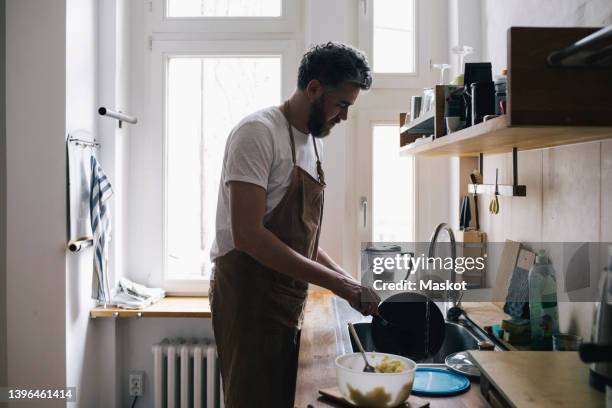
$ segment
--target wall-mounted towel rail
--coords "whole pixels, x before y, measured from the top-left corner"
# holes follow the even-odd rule
[[[67,246],[70,251],[75,252],[79,252],[81,249],[89,247],[93,245],[93,237],[86,237],[78,239],[69,241]]]
[[[136,124],[138,119],[136,117],[124,114],[125,113],[110,110],[104,107],[100,107],[98,110],[98,113],[103,116],[107,116],[119,120],[119,128],[121,128],[124,121],[132,124]]]
[[[89,140],[86,140],[78,138],[71,136],[70,135],[68,141],[71,142],[75,143],[77,145],[85,147],[93,147],[97,148],[100,147],[100,143],[99,143],[94,139],[93,141]]]

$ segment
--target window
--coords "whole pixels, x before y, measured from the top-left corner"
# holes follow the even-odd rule
[[[204,56],[170,57],[167,62],[167,127],[165,142],[166,181],[165,185],[166,205],[166,275],[172,278],[208,279],[212,268],[209,255],[214,236],[218,189],[225,145],[229,131],[244,116],[264,107],[281,104],[281,56],[236,56]]]
[[[431,40],[440,36],[442,25],[441,18],[434,18],[432,2],[425,0],[360,0],[359,5],[359,47],[367,53],[373,67],[373,88],[420,88],[432,86],[431,55],[435,55],[437,51],[431,49],[434,44]]]
[[[292,0],[149,0],[153,31],[171,33],[241,33],[254,32],[277,33],[295,33],[297,24],[297,7],[299,2]]]
[[[372,225],[371,240],[377,242],[410,242],[413,238],[413,209],[414,205],[413,188],[411,188],[410,176],[413,172],[413,157],[402,157],[398,154],[399,138],[399,125],[375,124],[372,127]],[[399,185],[390,175],[399,176],[403,182]]]
[[[162,142],[151,157],[162,162],[159,171],[160,188],[155,191],[159,196],[159,202],[163,203],[159,216],[163,225],[158,234],[162,256],[158,261],[162,266],[150,275],[153,282],[171,292],[202,292],[207,286],[211,271],[209,255],[215,232],[216,209],[221,168],[226,139],[234,125],[243,117],[259,109],[280,103],[294,86],[296,69],[295,42],[288,40],[232,40],[218,41],[155,41],[153,45],[153,70],[151,85],[155,90],[151,98],[151,135]]]
[[[206,294],[211,272],[210,251],[214,238],[219,183],[226,140],[231,130],[244,116],[262,108],[279,104],[295,86],[297,70],[296,40],[299,24],[295,24],[297,2],[289,0],[150,0],[144,28],[150,44],[144,55],[143,103],[144,113],[141,127],[134,130],[130,154],[133,159],[130,192],[130,199],[139,212],[130,223],[132,235],[128,250],[129,264],[136,274],[148,275],[147,286],[163,287],[170,294]]]
[[[384,0],[373,3],[373,69],[375,73],[400,73],[409,74],[415,72],[415,37],[414,0]],[[402,48],[398,48],[397,44],[403,44]]]
[[[169,17],[280,17],[282,14],[282,0],[182,0],[167,0],[167,11],[166,15]]]

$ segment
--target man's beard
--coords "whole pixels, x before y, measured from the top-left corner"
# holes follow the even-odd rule
[[[322,138],[330,134],[330,129],[325,127],[327,122],[325,118],[324,104],[325,100],[324,95],[321,95],[318,99],[314,101],[311,107],[307,124],[309,132],[315,137]]]

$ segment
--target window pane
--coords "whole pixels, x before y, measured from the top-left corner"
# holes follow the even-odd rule
[[[403,157],[399,156],[400,135],[398,126],[390,125],[374,125],[373,130],[373,144],[372,195],[372,242],[410,242],[414,239],[412,234],[413,228],[413,198],[414,190],[412,173],[413,169],[411,157]]]
[[[170,17],[280,17],[282,14],[282,9],[281,0],[167,0],[167,16]]]
[[[373,55],[374,72],[382,73],[415,73],[414,0],[374,0]]]
[[[168,67],[167,133],[166,138],[167,182],[165,187],[167,223],[166,236],[168,254],[167,263],[168,279],[209,277],[211,268],[209,254],[215,231],[215,220],[218,190],[225,144],[228,135],[233,126],[246,115],[262,108],[280,103],[281,89],[281,56],[243,57],[215,57],[179,57],[170,59]]]

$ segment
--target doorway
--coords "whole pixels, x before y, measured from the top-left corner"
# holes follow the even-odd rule
[[[355,250],[354,255],[360,260],[361,244],[369,242],[413,242],[415,235],[415,165],[413,157],[400,155],[400,143],[399,120],[395,111],[381,110],[365,110],[358,113],[358,125],[357,158],[355,166],[356,186],[354,199],[358,206],[355,237],[352,246]],[[357,270],[361,270],[360,264]]]

